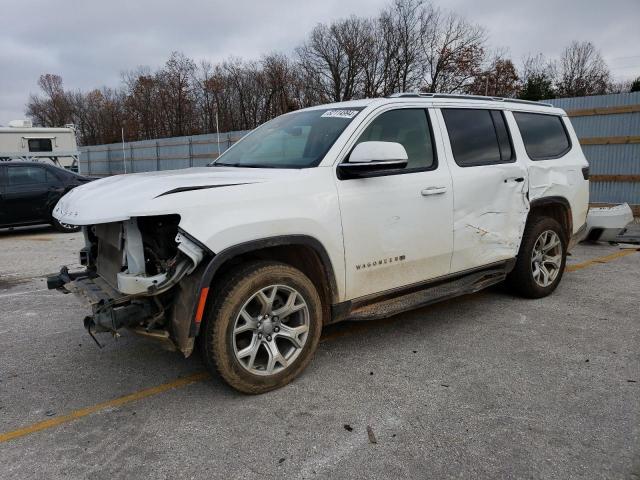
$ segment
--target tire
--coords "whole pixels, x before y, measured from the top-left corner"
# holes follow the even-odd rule
[[[81,227],[79,226],[64,224],[59,222],[59,221],[54,218],[52,218],[51,225],[58,231],[64,233],[72,233],[80,231]]]
[[[519,295],[528,298],[540,298],[550,295],[557,287],[561,280],[565,268],[567,247],[565,233],[560,225],[555,219],[548,217],[534,217],[526,225],[515,267],[511,273],[507,276],[506,283],[510,290]],[[554,244],[557,239],[557,246],[544,250]]]
[[[289,383],[305,369],[317,348],[322,328],[322,306],[320,296],[310,279],[297,269],[283,263],[260,261],[241,265],[228,274],[212,289],[214,294],[200,333],[200,349],[206,365],[212,373],[217,373],[234,389],[247,394],[261,394],[281,387]]]

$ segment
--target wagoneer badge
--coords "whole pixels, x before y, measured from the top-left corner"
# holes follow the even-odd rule
[[[375,267],[380,266],[387,264],[395,263],[400,262],[405,260],[405,255],[390,257],[371,262],[367,262],[366,264],[356,264],[356,270],[358,270]]]

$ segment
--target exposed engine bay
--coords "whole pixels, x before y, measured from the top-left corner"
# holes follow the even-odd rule
[[[134,218],[125,221],[94,225],[83,227],[85,246],[80,253],[80,262],[87,270],[71,273],[64,267],[59,275],[48,278],[49,287],[76,294],[91,306],[93,314],[85,318],[84,324],[93,339],[100,345],[94,334],[105,331],[119,337],[118,329],[127,328],[136,333],[162,341],[166,347],[180,350],[186,355],[191,353],[193,342],[184,338],[185,323],[190,321],[190,311],[187,305],[192,305],[197,282],[182,281],[198,267],[205,255],[205,250],[178,229],[179,215],[166,215]]]

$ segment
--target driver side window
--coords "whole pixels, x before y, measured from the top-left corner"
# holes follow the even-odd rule
[[[428,115],[426,109],[398,109],[385,112],[380,115],[367,127],[358,140],[356,145],[362,142],[371,141],[397,142],[403,145],[408,155],[408,163],[405,170],[423,170],[432,169],[437,166]]]

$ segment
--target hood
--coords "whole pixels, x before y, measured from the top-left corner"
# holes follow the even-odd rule
[[[132,217],[176,213],[180,213],[180,202],[178,198],[191,191],[218,190],[289,178],[299,174],[300,170],[221,167],[200,167],[187,169],[119,175],[100,179],[77,187],[62,197],[54,209],[53,215],[59,222],[75,225],[86,225],[121,221]]]

